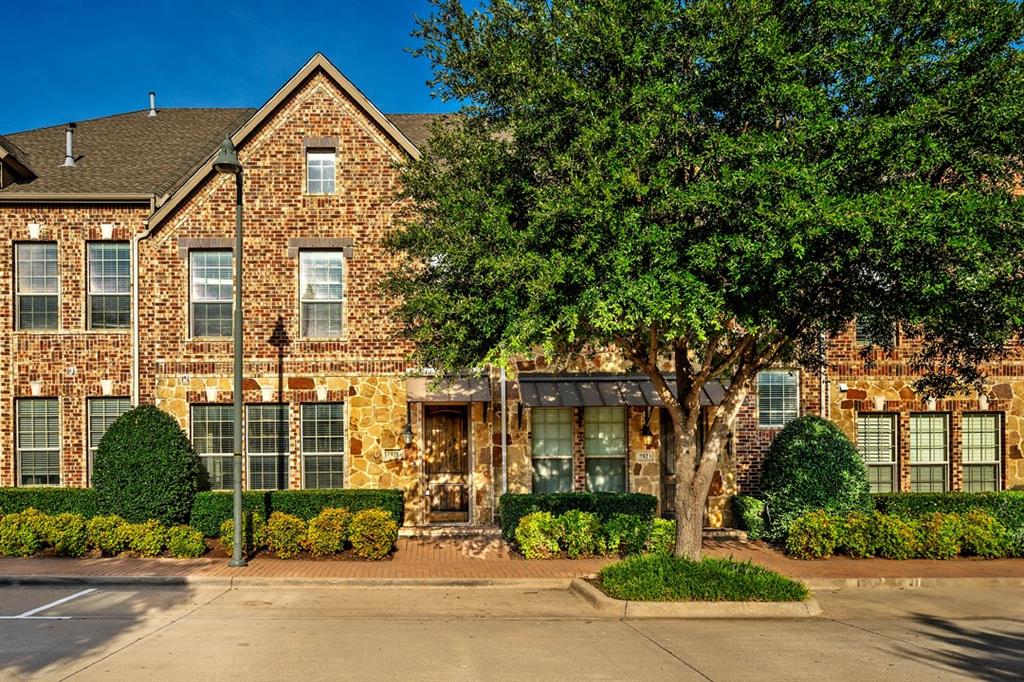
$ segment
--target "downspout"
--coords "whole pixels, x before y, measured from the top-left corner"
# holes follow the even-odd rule
[[[500,391],[501,413],[501,449],[502,471],[502,494],[508,493],[507,466],[507,425],[508,421],[507,408],[507,378],[505,370],[503,366],[500,370]]]
[[[150,229],[148,217],[144,222],[144,230],[142,234],[137,233],[133,235],[131,242],[132,246],[132,336],[131,398],[133,406],[138,406],[140,402],[140,326],[139,303],[140,299],[139,290],[139,244],[142,238],[148,236]],[[150,199],[150,217],[155,212],[156,204],[156,198],[154,194]]]
[[[826,353],[826,338],[823,331],[819,338],[819,359],[820,363],[819,374],[819,416],[828,420],[829,409],[827,403],[829,381],[827,376]]]

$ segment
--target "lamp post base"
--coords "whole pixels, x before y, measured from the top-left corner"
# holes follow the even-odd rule
[[[243,567],[247,566],[247,561],[244,559],[231,559],[229,562],[229,567]]]

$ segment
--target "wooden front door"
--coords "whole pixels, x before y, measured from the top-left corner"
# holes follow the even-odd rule
[[[427,523],[467,523],[469,519],[469,455],[467,419],[467,410],[465,406],[427,406],[425,414],[425,436],[424,463],[425,486],[427,497]]]

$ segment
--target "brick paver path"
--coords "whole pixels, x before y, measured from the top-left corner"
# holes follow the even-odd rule
[[[254,578],[351,579],[533,579],[568,578],[592,575],[613,559],[605,558],[566,560],[528,561],[511,554],[500,540],[492,538],[428,539],[403,537],[398,539],[398,549],[391,560],[379,562],[336,560],[282,560],[260,556],[243,569],[228,568],[226,558],[218,557],[189,560],[116,558],[99,559],[19,558],[0,558],[0,576],[177,576]],[[818,561],[804,561],[788,558],[765,544],[727,541],[709,541],[704,544],[706,555],[748,560],[796,578],[966,578],[973,577],[1024,578],[1024,559],[978,560],[974,559],[893,561],[881,559],[852,559],[839,557]]]

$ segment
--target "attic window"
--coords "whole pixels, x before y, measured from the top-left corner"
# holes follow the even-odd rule
[[[335,190],[335,163],[336,153],[334,149],[316,148],[306,150],[307,182],[307,194],[333,194]]]

